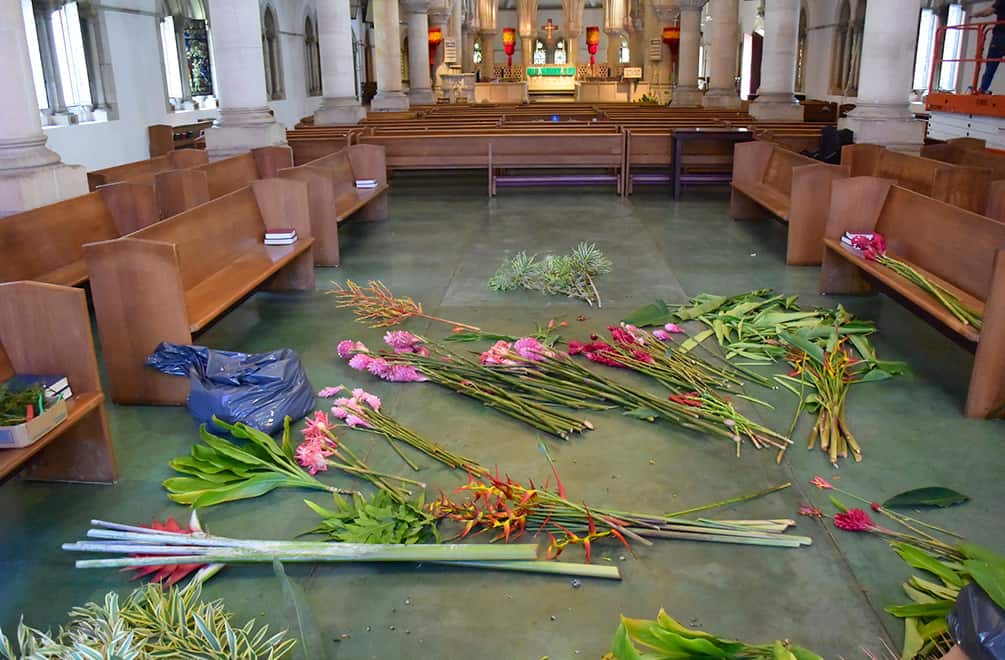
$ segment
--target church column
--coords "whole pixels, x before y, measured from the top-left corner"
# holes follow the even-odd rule
[[[337,124],[355,124],[365,118],[366,112],[355,96],[355,82],[349,0],[324,0],[318,4],[318,43],[320,50],[324,98],[320,107],[314,115],[316,125]]]
[[[538,0],[517,0],[518,34],[520,39],[521,65],[525,69],[533,64],[533,52],[534,42],[537,32]]]
[[[481,71],[481,81],[488,81],[494,79],[495,55],[495,40],[497,31],[482,29],[480,32],[480,39],[482,56]]]
[[[0,69],[0,85],[4,90],[0,97],[0,207],[0,217],[42,206],[87,193],[88,189],[85,167],[62,164],[60,156],[46,146],[47,138],[42,129],[38,105],[36,97],[20,0],[0,0],[0,60],[5,64]]]
[[[711,31],[712,51],[710,61],[710,74],[709,89],[703,99],[703,107],[734,109],[739,108],[740,102],[735,83],[737,66],[737,50],[738,0],[711,0]]]
[[[678,80],[673,92],[671,105],[679,107],[694,107],[702,105],[702,93],[698,87],[698,76],[701,36],[700,32],[701,12],[706,0],[678,0],[680,11],[679,25],[680,29]]]
[[[455,62],[447,62],[448,65],[455,67],[460,67],[462,63],[461,51],[464,41],[463,16],[463,7],[462,0],[452,0],[451,4],[452,6],[449,21],[449,27],[447,36],[454,41],[458,57]],[[446,44],[443,45],[444,57],[446,53]]]
[[[612,75],[620,64],[620,52],[621,40],[624,30],[625,0],[605,0],[604,31],[607,37],[607,62]]]
[[[757,92],[758,98],[750,105],[750,114],[760,120],[803,121],[803,109],[794,96],[796,65],[799,33],[800,0],[766,0],[765,13],[765,30],[761,71],[761,83]]]
[[[563,35],[567,40],[566,46],[568,59],[567,64],[573,66],[578,65],[578,57],[581,44],[579,40],[582,33],[583,23],[584,0],[562,0],[564,25],[561,26]]]
[[[428,18],[429,0],[405,0],[404,6],[407,12],[409,80],[409,91],[408,96],[410,105],[430,105],[435,103],[435,98],[432,92],[430,70],[428,55],[428,32],[429,22]],[[384,0],[393,5],[395,0]]]
[[[265,79],[261,19],[258,3],[249,3],[244,0],[209,0],[211,21],[213,62],[216,70],[216,95],[219,101],[220,114],[214,125],[205,131],[207,149],[210,159],[222,158],[263,146],[286,144],[285,127],[275,121],[268,104]]]
[[[372,4],[373,12],[377,87],[378,92],[371,102],[371,111],[404,111],[409,109],[409,98],[402,92],[401,69],[401,57],[399,31],[399,9],[397,0],[382,0]]]
[[[645,68],[647,64],[646,53],[646,49],[647,45],[643,18],[637,17],[633,17],[631,20],[630,40],[629,44],[630,48],[630,62],[631,66]]]
[[[450,20],[452,0],[433,0],[430,4],[428,16],[430,30],[439,26],[442,40],[435,50],[430,65],[432,70],[431,79],[434,96],[439,96],[438,92],[441,86],[439,77],[444,70],[445,40],[450,37]]]
[[[914,55],[917,36],[917,21],[918,3],[914,0],[884,0],[880,2],[870,2],[867,7],[856,108],[844,119],[839,120],[839,127],[853,130],[856,142],[875,143],[902,150],[918,150],[924,141],[925,122],[914,119],[909,104],[913,73]]]

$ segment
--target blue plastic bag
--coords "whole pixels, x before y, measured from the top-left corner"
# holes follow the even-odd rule
[[[229,423],[241,422],[270,434],[280,429],[286,416],[296,421],[313,411],[315,395],[298,354],[291,349],[282,349],[266,353],[250,354],[218,350],[192,345],[178,345],[164,342],[146,359],[146,365],[166,374],[190,377],[191,389],[186,406],[198,422],[207,423],[215,416]]]
[[[955,641],[971,660],[1002,660],[1005,656],[1005,612],[976,584],[969,584],[961,590],[954,607],[948,618],[949,628]]]

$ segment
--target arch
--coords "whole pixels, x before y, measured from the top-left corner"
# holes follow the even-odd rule
[[[850,93],[849,85],[851,69],[852,49],[852,37],[853,33],[851,4],[849,0],[840,0],[834,37],[831,83],[831,90],[833,94],[843,95]]]
[[[322,92],[321,64],[318,38],[317,19],[309,14],[304,21],[305,53],[305,70],[308,96],[320,96]]]
[[[196,98],[213,96],[212,64],[209,43],[209,28],[207,24],[207,8],[204,0],[162,0],[160,25],[163,67],[170,104],[177,109],[194,102]]]
[[[272,100],[283,100],[285,97],[279,39],[279,30],[275,12],[271,5],[266,5],[264,11],[262,19],[262,39],[267,99]]]

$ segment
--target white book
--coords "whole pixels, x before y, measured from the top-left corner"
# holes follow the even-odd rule
[[[370,189],[378,187],[378,181],[371,179],[357,179],[354,185],[358,188],[365,188]]]
[[[268,240],[282,240],[295,239],[297,238],[297,234],[295,230],[285,232],[266,232],[265,237]]]
[[[295,237],[294,239],[267,239],[264,241],[264,245],[269,246],[280,246],[291,245],[298,241]]]

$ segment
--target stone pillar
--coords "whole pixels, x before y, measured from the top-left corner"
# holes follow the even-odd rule
[[[566,38],[568,60],[567,64],[573,66],[578,65],[578,57],[581,44],[579,40],[582,34],[583,22],[584,0],[562,0],[564,26],[560,26],[562,30],[562,36]]]
[[[435,103],[435,98],[432,91],[428,50],[428,34],[429,22],[428,18],[429,0],[405,0],[404,6],[407,12],[409,80],[409,91],[408,96],[410,105],[430,105]],[[383,0],[393,5],[394,0]]]
[[[925,122],[914,119],[908,101],[912,86],[914,56],[917,34],[916,16],[918,9],[917,0],[884,0],[880,2],[870,2],[867,7],[856,108],[846,118],[839,120],[839,127],[853,130],[857,143],[875,143],[899,150],[916,151],[924,141]]]
[[[622,30],[604,30],[607,37],[607,62],[612,75],[616,69],[620,64],[620,54]]]
[[[624,33],[626,9],[626,0],[605,0],[604,5],[604,31],[607,37],[607,62],[612,75],[620,64],[620,52],[621,38]]]
[[[521,66],[525,69],[533,64],[533,50],[535,38],[537,34],[538,0],[517,0],[517,30],[520,40]]]
[[[635,17],[631,21],[630,40],[629,44],[630,48],[630,64],[634,67],[647,67],[646,54],[646,39],[644,25],[644,19]]]
[[[497,32],[494,30],[491,31],[483,29],[480,33],[481,44],[482,48],[481,79],[483,82],[494,79],[495,53],[495,40]]]
[[[43,133],[35,91],[20,0],[0,0],[0,60],[5,64],[0,70],[0,85],[3,89],[0,99],[0,209],[0,217],[35,208],[87,193],[88,189],[85,167],[62,164],[59,155],[46,147],[47,136]],[[18,246],[30,251],[31,245]]]
[[[709,88],[703,99],[703,107],[734,109],[739,108],[740,100],[735,87],[737,55],[738,0],[711,0],[711,38],[713,51],[710,60],[710,77]]]
[[[465,41],[465,35],[463,27],[463,5],[462,0],[453,0],[448,26],[448,38],[453,39],[457,50],[458,56],[456,61],[451,63],[446,63],[453,68],[461,68],[463,60],[462,51]],[[444,47],[444,56],[446,49],[445,44]]]
[[[756,100],[750,105],[750,112],[756,119],[791,121],[803,121],[803,109],[794,96],[796,65],[797,61],[800,0],[766,0],[765,13],[765,30],[761,70],[761,81]]]
[[[698,86],[698,76],[701,36],[700,32],[701,12],[706,0],[678,0],[680,11],[679,25],[680,29],[678,80],[673,92],[671,105],[678,107],[696,107],[702,105],[702,93]]]
[[[399,32],[399,9],[397,0],[381,0],[372,4],[373,11],[376,71],[378,91],[371,103],[371,111],[404,111],[409,109],[409,98],[402,92],[401,69],[401,58]]]
[[[443,41],[436,47],[430,66],[432,70],[431,81],[435,96],[439,96],[439,91],[441,87],[440,75],[448,69],[445,63],[445,40],[450,37],[450,19],[452,0],[431,0],[428,14],[430,29],[438,27],[440,28]]]
[[[477,39],[477,32],[472,28],[466,26],[463,30],[463,37],[461,46],[463,50],[461,60],[462,71],[466,73],[473,73],[474,69],[473,57],[474,45]]]
[[[220,114],[214,125],[205,131],[207,149],[210,159],[218,159],[245,152],[253,148],[286,143],[285,128],[275,121],[269,107],[266,89],[260,15],[258,5],[244,0],[209,0],[212,36],[212,55],[215,66],[216,95],[219,102]]]
[[[339,124],[355,124],[365,118],[366,112],[355,96],[355,82],[349,0],[324,0],[318,4],[318,37],[321,59],[324,98],[320,107],[314,115],[316,125]]]

